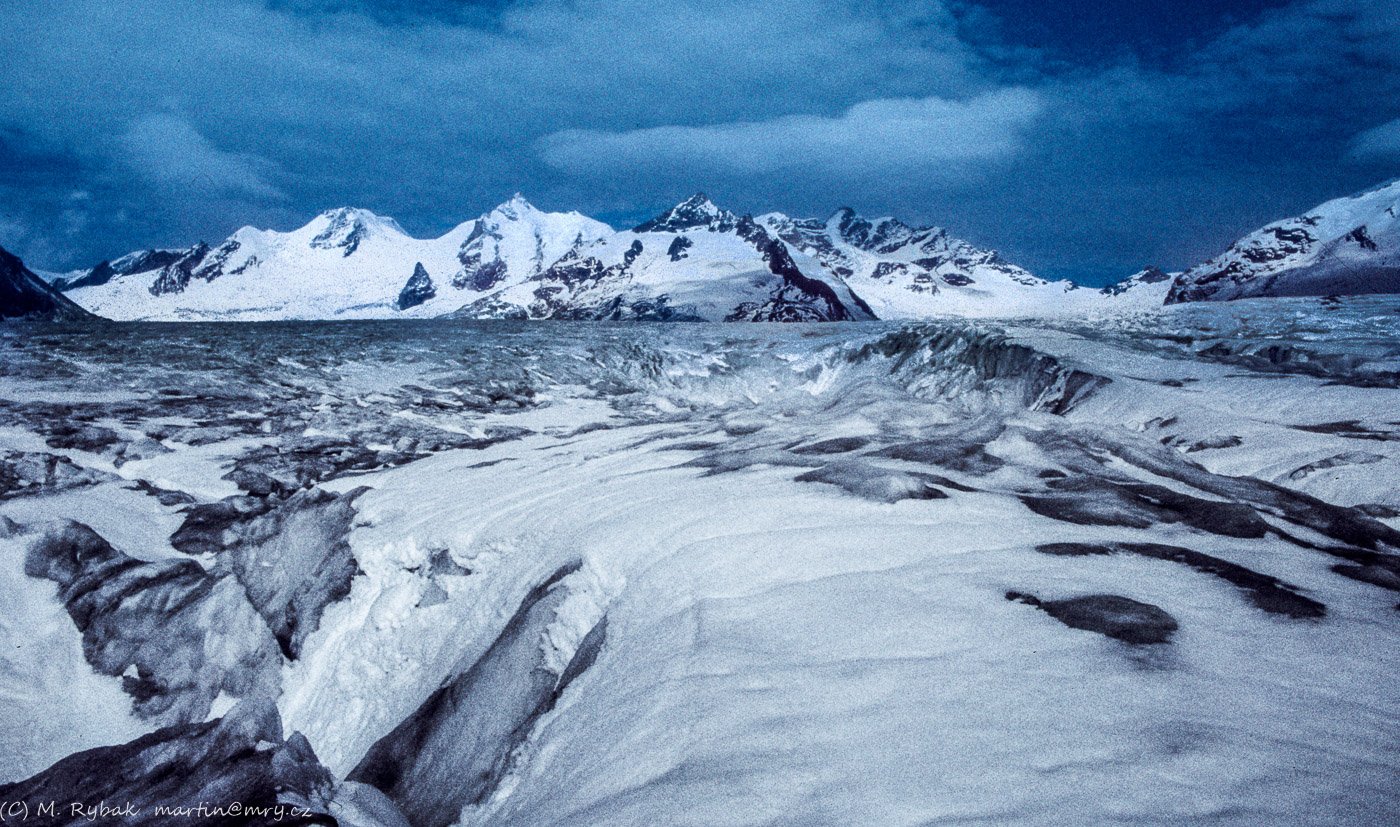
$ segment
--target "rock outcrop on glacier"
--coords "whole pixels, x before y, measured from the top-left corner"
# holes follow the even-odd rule
[[[421,262],[415,264],[414,272],[400,292],[395,306],[400,310],[407,310],[420,305],[434,298],[437,293],[436,287],[430,276],[424,268]]]
[[[0,247],[0,319],[16,319],[66,321],[76,321],[90,319],[94,316],[28,269],[18,257]]]
[[[1177,276],[1166,298],[1166,304],[1208,300],[1217,301],[1254,297],[1351,295],[1400,292],[1400,179],[1352,196],[1331,200],[1297,217],[1274,222],[1242,238],[1222,254]]]

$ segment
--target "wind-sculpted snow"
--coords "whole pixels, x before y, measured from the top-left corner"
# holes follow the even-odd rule
[[[1400,427],[1395,302],[1371,298],[1180,306],[1086,323],[1075,319],[753,326],[442,321],[434,322],[13,328],[0,331],[0,583],[13,607],[0,618],[0,780],[21,783],[0,795],[83,799],[94,765],[118,767],[101,792],[144,802],[275,795],[345,825],[1093,823],[1370,824],[1400,820],[1400,699]],[[277,705],[250,753],[220,734]],[[690,235],[726,217],[699,210],[670,217]]]

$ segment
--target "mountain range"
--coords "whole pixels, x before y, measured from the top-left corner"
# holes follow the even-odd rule
[[[583,214],[541,212],[520,195],[432,240],[412,238],[392,219],[351,207],[324,212],[300,229],[284,232],[245,227],[214,247],[201,242],[188,249],[138,251],[73,274],[49,275],[51,291],[100,316],[118,320],[247,320],[465,317],[469,318],[710,321],[832,321],[921,318],[938,315],[1010,316],[1146,309],[1164,304],[1268,296],[1400,292],[1400,186],[1400,180],[1351,197],[1338,199],[1251,233],[1215,259],[1175,275],[1150,267],[1102,291],[1046,280],[934,227],[912,227],[892,218],[867,219],[845,207],[824,220],[792,218],[783,214],[740,215],[719,207],[702,193],[631,229],[618,231]]]

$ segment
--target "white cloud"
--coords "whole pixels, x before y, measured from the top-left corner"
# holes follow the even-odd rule
[[[1352,139],[1350,156],[1355,159],[1366,160],[1392,158],[1400,158],[1400,117],[1360,133]]]
[[[667,126],[620,132],[569,130],[554,133],[539,141],[540,156],[552,166],[576,174],[612,174],[626,170],[677,169],[698,179],[708,175],[748,176],[795,170],[836,178],[908,171],[932,177],[958,176],[987,163],[1012,157],[1024,150],[1024,133],[1041,115],[1045,107],[1038,93],[1020,87],[988,93],[961,102],[937,97],[868,100],[854,105],[838,116],[790,115],[762,121],[745,121],[702,126]]]
[[[224,152],[215,147],[197,130],[183,119],[167,114],[146,116],[132,123],[120,139],[124,162],[150,181],[171,187],[241,193],[264,198],[286,198],[285,194],[267,181],[266,174],[275,168],[271,163],[250,154]]]

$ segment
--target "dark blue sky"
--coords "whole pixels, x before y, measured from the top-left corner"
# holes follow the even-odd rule
[[[1148,264],[1177,269],[1198,262],[1262,223],[1400,175],[1400,5],[1391,0],[1274,2],[1053,3],[1010,0],[875,3],[850,0],[418,0],[123,0],[31,0],[0,5],[0,243],[42,269],[83,267],[134,248],[219,240],[244,223],[290,230],[329,206],[354,205],[394,216],[415,235],[437,234],[520,191],[544,209],[577,209],[623,227],[702,189],[736,211],[823,215],[841,206],[942,226],[1044,275],[1105,284]]]

